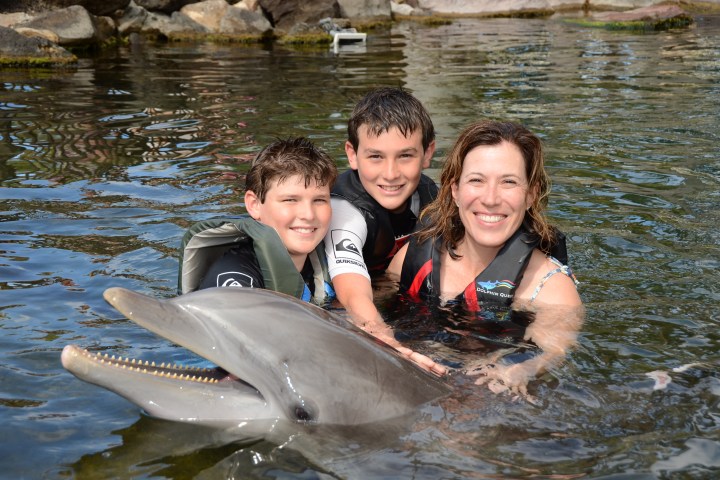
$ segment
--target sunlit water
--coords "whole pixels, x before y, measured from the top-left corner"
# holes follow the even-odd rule
[[[554,20],[464,20],[434,28],[405,23],[370,35],[368,45],[340,50],[244,47],[233,45],[140,45],[80,61],[76,70],[0,70],[0,167],[2,218],[0,237],[0,433],[0,476],[7,478],[307,478],[364,477],[463,478],[514,477],[712,478],[720,472],[719,356],[720,130],[720,18],[706,17],[686,31],[640,34],[581,28]],[[276,136],[307,135],[334,155],[344,170],[345,123],[356,99],[371,87],[390,84],[409,87],[428,107],[437,126],[439,151],[429,173],[436,178],[443,154],[461,127],[483,116],[521,121],[543,137],[554,185],[550,215],[568,235],[571,262],[579,278],[588,316],[578,346],[565,364],[530,385],[538,405],[497,396],[458,377],[457,395],[429,407],[409,430],[338,460],[320,446],[312,457],[267,442],[218,444],[206,440],[191,427],[144,418],[135,406],[103,389],[81,382],[62,369],[58,357],[68,342],[125,355],[187,358],[185,351],[125,320],[101,299],[106,287],[121,286],[157,296],[173,296],[176,287],[177,247],[184,229],[195,220],[241,212],[242,175],[252,154]],[[665,389],[654,389],[653,371],[667,371],[673,380]],[[679,373],[672,368],[699,363]]]

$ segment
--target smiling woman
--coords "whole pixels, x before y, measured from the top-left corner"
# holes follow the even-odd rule
[[[544,215],[550,184],[545,169],[541,142],[534,134],[521,125],[509,122],[482,121],[469,126],[461,133],[446,159],[441,175],[441,186],[438,198],[423,211],[421,218],[428,226],[417,234],[398,254],[389,267],[389,273],[401,277],[401,289],[413,296],[437,297],[444,302],[454,299],[475,311],[485,302],[498,302],[508,305],[514,300],[565,305],[581,305],[573,277],[566,264],[564,240],[561,234],[547,222]]]
[[[509,122],[481,121],[465,128],[448,154],[441,175],[441,186],[438,198],[423,211],[420,219],[428,226],[419,232],[394,258],[388,270],[390,275],[400,279],[400,289],[411,298],[461,305],[471,312],[522,304],[524,309],[545,306],[563,306],[574,310],[581,306],[574,276],[566,263],[564,237],[544,219],[550,183],[544,168],[542,145],[538,137],[521,125]],[[540,360],[534,359],[531,372],[511,379],[501,372],[498,377],[515,388],[523,389],[528,380],[569,348],[576,336],[580,316],[572,312],[568,337],[537,344],[544,350]],[[539,315],[543,320],[532,325],[544,325],[534,337],[544,338],[541,332],[554,327],[545,323],[545,315]],[[499,373],[499,368],[485,372],[482,382]],[[529,340],[536,327],[526,329],[523,340]]]

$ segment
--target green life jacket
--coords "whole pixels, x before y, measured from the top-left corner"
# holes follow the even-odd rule
[[[276,231],[248,216],[243,217],[211,219],[195,223],[186,231],[181,242],[178,281],[178,294],[183,294],[197,290],[209,267],[228,250],[239,243],[252,240],[252,245],[261,269],[266,288],[302,299],[306,285]],[[314,270],[314,295],[311,301],[319,305],[324,304],[329,298],[332,289],[322,242],[308,256]]]

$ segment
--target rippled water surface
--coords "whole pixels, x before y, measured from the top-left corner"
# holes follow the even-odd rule
[[[720,471],[719,354],[720,132],[720,18],[706,17],[686,31],[641,34],[580,28],[557,20],[458,20],[449,26],[429,27],[404,23],[369,35],[369,44],[340,50],[248,47],[233,45],[139,45],[81,60],[76,70],[0,70],[0,414],[0,476],[11,478],[366,478],[551,478],[714,478]],[[440,150],[429,173],[436,178],[444,153],[462,126],[484,116],[522,121],[543,137],[554,184],[550,216],[568,234],[570,254],[588,311],[580,345],[564,365],[531,384],[537,406],[458,384],[459,395],[428,408],[410,431],[390,442],[378,441],[349,458],[330,457],[331,448],[306,455],[268,442],[213,444],[192,427],[148,419],[121,397],[78,380],[62,369],[58,357],[68,342],[125,355],[155,354],[182,360],[185,351],[125,320],[101,298],[106,287],[121,286],[161,297],[175,293],[178,242],[186,226],[199,219],[241,212],[242,176],[253,153],[276,136],[307,135],[334,155],[344,170],[345,124],[355,100],[371,87],[390,84],[409,88],[426,104],[436,124]],[[653,371],[667,371],[673,380],[665,389],[654,389]]]

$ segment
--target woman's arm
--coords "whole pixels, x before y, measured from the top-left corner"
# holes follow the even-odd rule
[[[574,278],[569,270],[552,262],[540,252],[536,250],[517,293],[513,308],[532,310],[536,319],[527,327],[524,339],[533,342],[539,349],[539,354],[523,362],[514,364],[503,364],[501,354],[482,360],[468,369],[468,375],[482,375],[475,383],[486,384],[495,393],[509,391],[532,400],[527,393],[527,384],[545,372],[561,363],[565,358],[568,351],[576,345],[578,335],[584,319],[584,309],[576,287]]]

